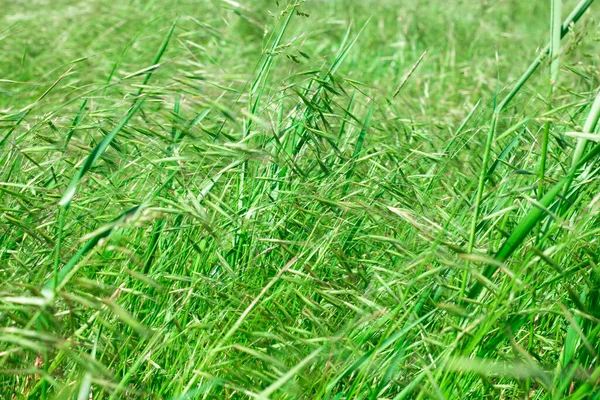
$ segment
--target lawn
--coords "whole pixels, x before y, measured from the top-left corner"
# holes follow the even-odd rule
[[[592,0],[427,0],[172,0],[0,0],[0,399],[565,399],[600,399],[600,44],[600,6]]]

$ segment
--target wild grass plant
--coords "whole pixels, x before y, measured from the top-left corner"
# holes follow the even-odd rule
[[[600,320],[599,215],[600,26],[595,1],[335,1],[111,1],[35,0],[1,3],[0,54],[0,399],[218,399],[227,398],[338,399],[592,399],[600,397]]]

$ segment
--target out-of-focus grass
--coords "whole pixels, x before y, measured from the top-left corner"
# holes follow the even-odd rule
[[[430,398],[590,398],[598,389],[599,301],[597,133],[599,72],[597,3],[555,0],[550,2],[384,1],[88,1],[57,0],[2,3],[0,51],[0,398],[154,398],[158,399],[231,398],[423,399]],[[556,25],[578,7],[587,11],[557,42]],[[550,53],[533,73],[522,75],[548,42]],[[517,95],[498,108],[514,87]]]

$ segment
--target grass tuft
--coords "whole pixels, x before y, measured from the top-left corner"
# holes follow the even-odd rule
[[[600,317],[598,120],[600,116],[598,18],[594,0],[504,1],[491,2],[366,0],[362,2],[313,0],[191,2],[55,0],[3,3],[0,40],[0,399],[401,399],[592,399],[599,391]]]

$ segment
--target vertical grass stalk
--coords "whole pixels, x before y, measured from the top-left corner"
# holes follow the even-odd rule
[[[552,0],[551,5],[551,17],[550,30],[551,34],[550,47],[550,55],[551,59],[550,70],[550,80],[548,102],[548,111],[551,111],[554,91],[554,87],[557,81],[560,63],[559,54],[560,56],[561,24],[561,14],[562,0]],[[550,125],[550,121],[546,120],[544,127],[541,150],[541,154],[539,168],[538,195],[538,199],[542,199],[544,192],[544,185],[549,137]]]

